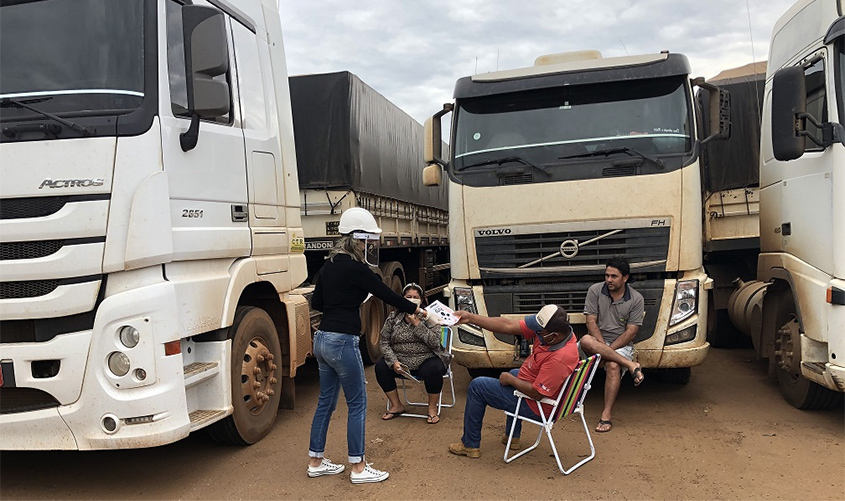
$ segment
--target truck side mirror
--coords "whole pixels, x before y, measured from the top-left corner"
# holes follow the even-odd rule
[[[424,163],[429,164],[435,163],[442,157],[441,144],[441,123],[439,115],[427,118],[424,125]]]
[[[777,160],[784,161],[800,158],[804,154],[805,148],[806,136],[799,134],[803,128],[802,121],[798,115],[806,115],[806,85],[804,71],[799,65],[778,70],[773,77],[772,88],[771,135],[774,156]]]
[[[731,106],[730,93],[726,90],[707,83],[702,76],[693,80],[692,84],[708,91],[708,105],[709,127],[710,135],[703,139],[700,144],[705,144],[715,139],[729,139],[731,135]]]
[[[441,119],[442,116],[452,111],[453,107],[453,103],[445,103],[442,109],[426,120],[425,124],[424,143],[424,160],[426,164],[436,163],[441,165],[445,165],[446,161],[442,159]]]
[[[187,81],[188,110],[191,114],[191,124],[188,131],[180,135],[180,141],[183,151],[188,151],[196,146],[198,135],[200,118],[211,118],[223,115],[230,111],[230,95],[228,82],[214,79],[226,73],[229,67],[227,40],[224,17],[221,12],[211,7],[196,5],[187,5],[182,8],[183,27]]]
[[[432,163],[423,168],[423,184],[426,186],[439,186],[442,182],[442,166],[436,163]]]

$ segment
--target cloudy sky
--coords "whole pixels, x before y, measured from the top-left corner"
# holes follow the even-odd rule
[[[538,55],[595,48],[608,57],[668,51],[688,55],[694,76],[714,77],[721,70],[767,59],[769,40],[774,23],[794,0],[524,0],[520,1],[488,0],[279,0],[289,73],[293,75],[348,70],[421,122],[451,100],[454,83],[458,78],[476,73],[530,66]]]

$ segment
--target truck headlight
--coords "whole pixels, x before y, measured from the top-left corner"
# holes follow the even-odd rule
[[[119,331],[119,338],[122,344],[127,348],[134,348],[138,343],[140,339],[140,335],[139,331],[135,328],[129,325],[122,326]]]
[[[127,355],[121,352],[115,352],[111,353],[108,357],[107,362],[109,370],[116,376],[120,377],[124,376],[129,372],[130,366],[130,361]]]
[[[472,289],[468,288],[454,288],[453,293],[455,300],[455,310],[462,310],[477,314],[477,310]]]
[[[672,326],[677,324],[697,313],[698,305],[698,298],[699,280],[678,281],[676,285],[671,318],[669,325]]]

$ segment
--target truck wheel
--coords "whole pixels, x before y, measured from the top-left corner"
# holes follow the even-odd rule
[[[778,310],[778,320],[776,325],[780,326],[775,336],[775,364],[778,381],[781,393],[785,400],[798,409],[819,410],[832,408],[838,405],[842,397],[842,393],[832,391],[805,378],[801,374],[800,330],[792,297],[788,295],[783,295],[777,304]]]
[[[382,355],[379,344],[381,330],[388,314],[395,309],[387,305],[380,300],[373,298],[366,307],[362,307],[361,314],[363,334],[360,347],[364,364],[374,364]],[[393,261],[384,263],[379,268],[383,282],[387,286],[397,294],[401,295],[403,286],[401,276],[404,272],[401,263]]]
[[[691,370],[688,366],[684,368],[678,368],[660,369],[658,372],[658,376],[661,381],[669,384],[686,385],[689,381],[691,377]]]
[[[384,304],[380,299],[372,298],[361,306],[360,311],[363,331],[359,346],[364,364],[370,365],[375,363],[381,356],[381,351],[379,345],[380,332],[385,320],[385,309]]]
[[[232,344],[231,382],[233,414],[209,427],[209,434],[216,440],[223,443],[239,445],[250,445],[258,441],[268,433],[274,424],[279,406],[282,378],[277,363],[281,363],[282,355],[277,331],[271,318],[264,310],[254,307],[238,307],[230,333]]]

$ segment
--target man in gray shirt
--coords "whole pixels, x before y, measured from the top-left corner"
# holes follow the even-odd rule
[[[599,341],[607,345],[629,361],[634,359],[633,341],[643,321],[644,313],[643,296],[627,284],[630,272],[629,264],[623,259],[614,257],[606,263],[605,281],[593,285],[589,288],[585,303],[584,311],[588,333]],[[612,429],[611,412],[619,390],[622,376],[628,370],[612,360],[602,364],[606,372],[604,396],[604,406],[596,432],[608,432]],[[641,368],[638,363],[632,373],[635,385],[639,385],[643,379]]]

